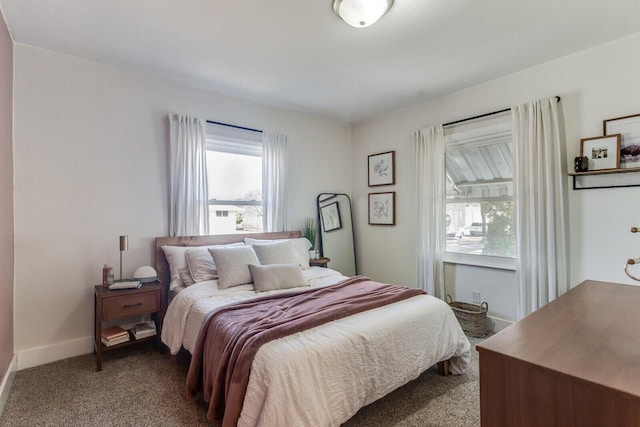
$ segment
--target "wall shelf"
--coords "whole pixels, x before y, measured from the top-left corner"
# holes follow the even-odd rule
[[[567,174],[573,178],[573,190],[579,190],[605,188],[613,188],[636,187],[640,186],[640,175],[632,173],[635,172],[640,172],[640,168],[618,168],[614,169],[610,169],[581,172],[570,172]]]

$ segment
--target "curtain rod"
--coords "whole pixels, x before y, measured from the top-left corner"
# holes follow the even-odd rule
[[[449,126],[476,119],[487,117],[493,115],[502,113],[507,112],[511,110],[511,108],[507,108],[501,110],[483,114],[463,119],[450,122],[446,123],[442,125],[444,127]],[[557,101],[560,102],[561,98],[560,96],[556,96]]]
[[[263,131],[261,130],[244,127],[215,121],[210,120],[206,120],[207,124],[208,123],[229,127],[244,130],[254,132],[263,133]]]

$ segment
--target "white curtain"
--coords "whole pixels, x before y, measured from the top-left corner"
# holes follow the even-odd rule
[[[279,133],[263,131],[263,202],[264,206],[263,213],[263,229],[268,232],[275,231],[284,231],[289,229],[288,198],[289,187],[288,178],[288,168],[289,158],[287,136]]]
[[[445,148],[443,127],[439,125],[416,131],[414,135],[417,178],[416,188],[417,214],[417,266],[418,286],[425,290],[431,295],[444,299],[443,247],[445,239],[445,209],[444,205],[445,189],[445,157]]]
[[[554,97],[524,104],[511,108],[514,124],[514,183],[516,242],[517,320],[524,317],[565,292],[568,286],[567,271],[568,257],[566,239],[567,226],[566,219],[565,183],[563,177],[563,146],[558,115],[558,100]]]
[[[209,217],[205,135],[205,125],[203,120],[197,118],[173,114],[169,116],[170,126],[170,228],[169,232],[170,236],[181,236],[204,235],[209,234]]]

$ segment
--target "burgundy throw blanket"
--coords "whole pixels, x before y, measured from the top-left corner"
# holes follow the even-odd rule
[[[222,427],[236,426],[242,409],[252,363],[255,355],[261,346],[269,341],[364,311],[426,293],[422,290],[374,282],[363,276],[356,276],[334,285],[302,291],[275,294],[228,305],[212,311],[206,317],[200,330],[188,373],[186,389],[188,399],[194,397],[202,386],[205,401],[209,402],[208,419],[222,419]]]

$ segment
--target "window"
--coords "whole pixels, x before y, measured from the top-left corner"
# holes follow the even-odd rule
[[[515,255],[512,140],[512,127],[510,113],[504,113],[445,128],[446,218],[446,240],[445,261],[504,268],[513,268]]]
[[[262,193],[262,136],[260,132],[207,123],[207,173],[208,177],[210,234],[229,234],[239,232],[257,232],[262,231],[262,214],[263,210]]]

